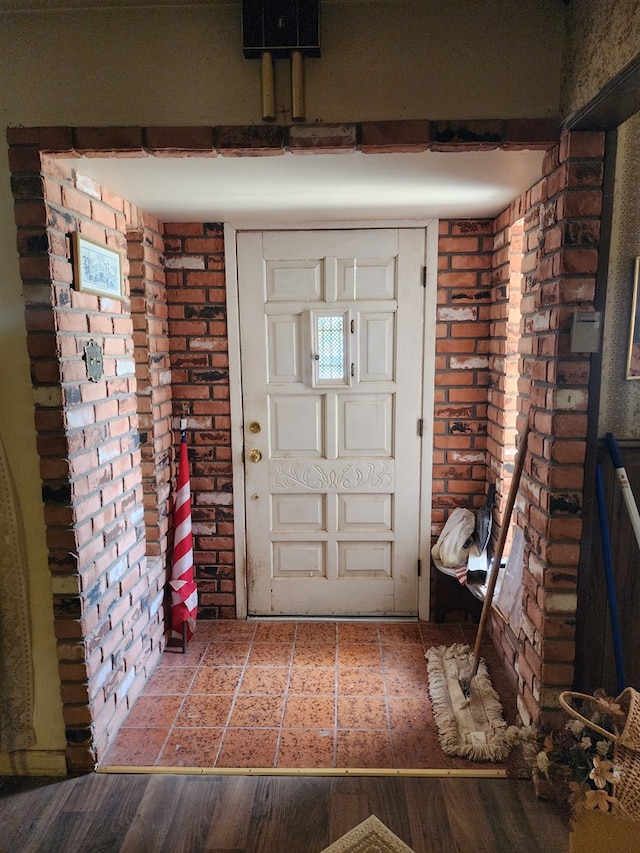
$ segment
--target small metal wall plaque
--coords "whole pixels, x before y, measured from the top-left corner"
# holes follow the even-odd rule
[[[102,348],[95,340],[91,340],[84,348],[84,359],[86,363],[87,372],[87,376],[90,381],[97,382],[102,378],[104,372],[103,365],[103,352]]]

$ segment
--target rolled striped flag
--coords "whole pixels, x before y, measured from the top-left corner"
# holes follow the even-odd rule
[[[170,621],[172,638],[188,642],[195,629],[198,598],[194,576],[191,517],[190,483],[186,431],[186,420],[181,420],[181,440],[179,450],[177,491],[174,509],[174,539],[170,585],[171,591],[171,606]]]

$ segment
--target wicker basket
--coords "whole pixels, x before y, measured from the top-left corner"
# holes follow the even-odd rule
[[[606,730],[582,715],[571,704],[571,699],[581,699],[597,704],[597,699],[586,694],[567,690],[559,695],[559,703],[569,715],[583,723],[587,727],[614,742],[614,761],[622,770],[620,779],[613,784],[613,792],[624,815],[632,820],[640,821],[640,694],[632,688],[626,688],[616,700],[626,714],[626,720],[623,731],[619,735]]]

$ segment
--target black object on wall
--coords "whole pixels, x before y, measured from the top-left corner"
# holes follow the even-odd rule
[[[292,51],[297,51],[308,57],[320,57],[319,0],[242,0],[242,15],[243,49],[245,58],[259,58],[264,51],[269,51],[274,58],[285,58],[291,56]]]

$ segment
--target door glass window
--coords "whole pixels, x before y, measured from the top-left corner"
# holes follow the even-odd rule
[[[335,316],[316,316],[317,328],[317,377],[318,381],[344,380],[345,372],[344,314]]]
[[[310,357],[305,359],[304,381],[312,387],[325,387],[348,386],[352,384],[355,366],[352,362],[352,340],[354,329],[354,323],[350,311],[320,310],[312,309],[305,312],[304,331],[304,348]]]

